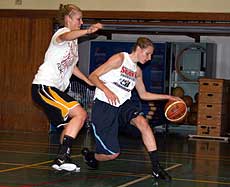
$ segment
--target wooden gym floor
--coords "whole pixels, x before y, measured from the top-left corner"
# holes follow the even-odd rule
[[[50,165],[56,154],[58,146],[58,135],[55,133],[49,134],[0,132],[0,187],[79,187],[123,187],[127,186],[134,187],[152,186],[189,187],[195,186],[198,187],[225,187],[230,186],[230,148],[229,143],[210,140],[189,140],[187,136],[174,133],[170,134],[160,133],[156,133],[160,161],[163,167],[165,167],[173,178],[172,182],[169,183],[161,181],[157,182],[150,176],[151,166],[147,154],[141,142],[140,138],[129,137],[121,135],[120,139],[121,145],[121,156],[116,160],[101,163],[99,170],[91,170],[87,168],[80,154],[81,148],[85,146],[92,148],[94,147],[94,141],[92,138],[91,131],[84,129],[80,133],[74,144],[72,153],[74,158],[79,162],[82,170],[78,173],[62,172],[57,172],[52,169]]]

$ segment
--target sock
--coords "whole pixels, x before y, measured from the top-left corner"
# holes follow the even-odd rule
[[[64,135],[63,142],[64,143],[60,145],[60,149],[58,155],[62,155],[66,154],[70,155],[70,150],[72,146],[74,138],[71,137],[67,135]]]
[[[150,158],[150,159],[152,163],[153,168],[157,168],[158,163],[159,165],[157,150],[149,152],[148,151]]]

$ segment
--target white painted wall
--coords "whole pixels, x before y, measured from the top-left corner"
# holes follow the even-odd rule
[[[169,0],[21,0],[23,5],[15,5],[15,0],[0,0],[0,9],[58,9],[60,3],[66,4],[69,3],[73,3],[79,6],[83,10],[101,10],[130,11],[162,11],[185,12],[230,12],[230,1],[228,0]]]
[[[230,79],[230,37],[212,37],[208,36],[210,37],[202,37],[201,40],[205,42],[216,43],[217,43],[217,65],[216,70],[217,70],[216,74],[217,78],[219,78]]]

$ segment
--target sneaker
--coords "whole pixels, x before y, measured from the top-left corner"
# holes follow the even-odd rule
[[[171,176],[161,167],[159,163],[158,163],[156,167],[153,168],[152,172],[152,176],[156,179],[164,180],[169,182],[170,180],[171,182]]]
[[[57,157],[54,161],[52,165],[52,168],[59,171],[63,170],[68,171],[72,171],[79,172],[80,170],[80,169],[79,165],[75,162],[73,162],[69,155],[65,155],[61,157]]]
[[[81,152],[84,158],[85,163],[91,168],[93,169],[97,169],[98,167],[98,162],[95,158],[94,156],[94,152],[89,151],[88,148],[83,148]]]

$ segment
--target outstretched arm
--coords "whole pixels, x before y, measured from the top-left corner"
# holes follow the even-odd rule
[[[85,35],[88,34],[89,34],[93,33],[97,31],[103,27],[102,25],[103,24],[97,23],[92,25],[87,29],[82,29],[82,30],[80,29],[72,30],[68,32],[62,34],[56,38],[56,41],[59,43],[66,41],[70,41]]]
[[[180,98],[165,94],[158,94],[146,91],[145,85],[144,85],[143,81],[142,72],[140,68],[138,66],[137,74],[136,89],[139,95],[142,100],[181,100]]]

